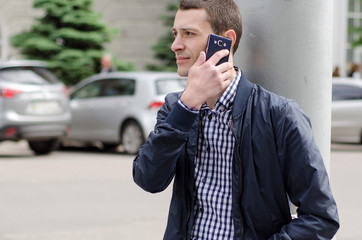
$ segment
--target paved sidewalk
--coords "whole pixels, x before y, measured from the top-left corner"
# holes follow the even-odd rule
[[[34,156],[25,142],[18,143],[0,143],[0,181],[1,193],[0,204],[7,207],[0,209],[2,219],[6,219],[0,227],[0,239],[15,240],[66,240],[101,239],[96,236],[101,236],[106,239],[139,240],[137,239],[157,240],[162,238],[167,219],[167,215],[171,194],[171,186],[165,192],[158,194],[148,194],[134,184],[132,177],[132,161],[134,156],[118,154],[108,154],[100,152],[64,151],[56,152],[48,156]],[[362,206],[362,192],[360,188],[362,184],[362,145],[342,144],[332,144],[330,171],[332,189],[337,202],[341,224],[335,240],[362,240]],[[45,196],[59,192],[63,193],[50,201]],[[83,212],[84,208],[88,207],[89,211]],[[31,216],[29,221],[23,216]],[[88,229],[83,226],[93,225]],[[41,229],[48,229],[44,234]],[[83,198],[89,194],[93,197]],[[14,214],[15,210],[22,214]],[[57,186],[53,191],[51,186]],[[69,206],[65,204],[70,199]],[[13,197],[20,199],[16,202]],[[59,210],[59,203],[63,208]],[[109,195],[113,197],[104,198]],[[4,200],[10,197],[9,201]],[[97,194],[93,196],[95,190]],[[56,224],[52,225],[55,220]]]
[[[362,199],[362,191],[360,190],[362,185],[362,179],[361,175],[362,171],[362,145],[344,144],[332,144],[331,159],[331,167],[330,171],[331,179],[331,187],[337,203],[341,225],[340,229],[336,236],[336,240],[358,240],[362,239],[362,222],[361,218],[362,214],[362,209],[361,205]]]

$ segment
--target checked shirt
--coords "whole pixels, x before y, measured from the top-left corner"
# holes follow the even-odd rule
[[[218,240],[233,239],[234,232],[232,216],[232,163],[235,140],[232,133],[229,123],[231,120],[232,108],[241,73],[237,68],[237,76],[216,103],[214,109],[210,109],[206,104],[203,104],[200,110],[198,145],[197,153],[195,161],[195,190],[194,194],[195,202],[195,219],[191,235],[192,239],[207,240]]]

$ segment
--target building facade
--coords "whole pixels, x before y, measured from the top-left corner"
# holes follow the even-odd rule
[[[146,65],[155,62],[151,48],[157,42],[158,38],[170,30],[164,26],[160,18],[166,11],[167,3],[174,2],[178,0],[159,0],[155,1],[143,0],[94,0],[94,10],[98,12],[102,15],[102,19],[108,26],[119,30],[119,32],[114,38],[112,42],[106,46],[107,50],[121,60],[133,63],[138,70],[144,70]],[[351,42],[360,36],[349,31],[352,27],[362,27],[362,2],[359,0],[334,0],[334,20],[333,24],[334,28],[333,45],[333,67],[339,66],[341,76],[346,76],[351,63],[362,64],[362,47],[351,48]],[[0,0],[1,7],[0,10],[0,58],[3,60],[10,58],[18,58],[20,57],[16,49],[12,48],[9,43],[9,37],[24,30],[29,28],[33,22],[35,17],[41,16],[42,10],[32,8],[33,0]]]
[[[143,0],[94,0],[94,10],[100,13],[104,22],[111,28],[119,30],[111,42],[105,48],[120,60],[130,62],[134,64],[138,70],[143,70],[147,64],[153,63],[156,61],[153,57],[152,47],[163,34],[167,31],[172,31],[164,26],[160,18],[166,11],[166,4],[177,0],[159,0],[155,1]],[[34,22],[34,18],[41,16],[42,10],[32,8],[33,0],[0,0],[0,56],[2,61],[11,58],[20,58],[18,51],[11,46],[9,42],[10,37],[24,30],[28,30]]]
[[[351,66],[354,63],[362,66],[362,46],[352,47],[352,42],[357,40],[362,37],[360,33],[353,32],[353,29],[358,28],[362,28],[362,1],[358,0],[334,0],[334,16],[333,57],[333,61],[334,67],[339,67],[341,76],[348,76]]]

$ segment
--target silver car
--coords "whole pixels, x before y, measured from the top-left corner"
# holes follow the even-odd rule
[[[345,79],[339,78],[334,78],[333,81],[332,106],[332,121],[331,138],[333,142],[341,142],[358,143],[362,143],[362,81],[349,78]]]
[[[38,61],[22,60],[17,61],[12,61],[0,62],[0,141],[11,140],[16,141],[24,139],[28,141],[29,147],[37,154],[47,154],[54,150],[58,145],[61,138],[68,132],[71,117],[69,105],[69,93],[65,85],[56,78],[48,69],[46,63]]]
[[[71,109],[72,113],[71,130],[64,142],[65,146],[71,146],[89,144],[97,144],[108,150],[115,150],[121,143],[125,152],[131,154],[135,154],[141,146],[156,123],[156,116],[157,112],[162,105],[165,97],[168,92],[180,91],[184,89],[186,85],[186,79],[180,77],[175,73],[147,72],[112,72],[95,75],[80,82],[71,89]]]

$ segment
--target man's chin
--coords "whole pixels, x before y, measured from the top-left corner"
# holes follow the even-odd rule
[[[178,68],[177,73],[178,71],[178,74],[182,77],[187,77],[188,75],[188,70]]]

